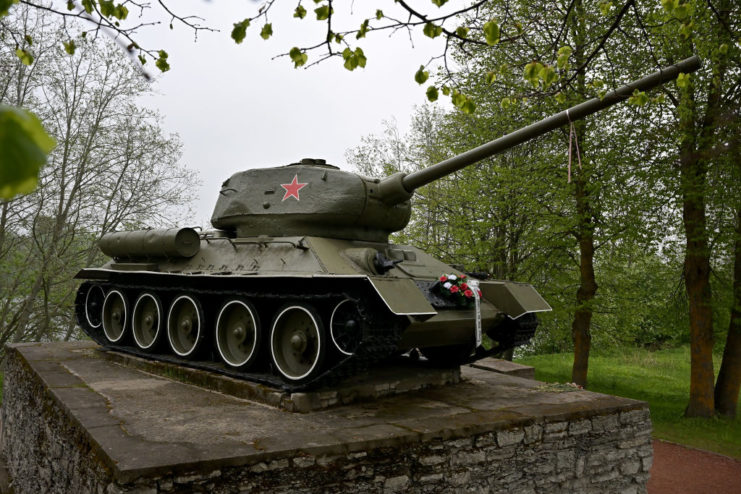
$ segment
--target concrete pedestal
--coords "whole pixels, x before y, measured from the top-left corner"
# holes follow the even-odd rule
[[[170,493],[175,492],[463,492],[552,493],[557,492],[644,493],[651,461],[650,424],[646,403],[583,391],[577,391],[479,369],[464,368],[461,382],[305,413],[295,413],[129,368],[102,358],[91,342],[8,345],[4,387],[2,445],[14,492]]]

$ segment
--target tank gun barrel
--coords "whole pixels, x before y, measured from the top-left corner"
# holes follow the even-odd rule
[[[384,202],[391,204],[405,201],[410,198],[416,189],[470,165],[562,126],[585,117],[629,98],[635,90],[646,91],[674,79],[681,73],[695,72],[701,65],[700,60],[697,56],[693,56],[658,71],[606,94],[603,98],[594,98],[576,105],[555,115],[548,117],[458,155],[426,168],[407,174],[399,173],[382,180],[378,188]]]

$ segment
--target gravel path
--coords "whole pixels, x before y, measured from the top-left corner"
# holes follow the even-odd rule
[[[648,494],[741,494],[741,461],[713,453],[689,448],[666,442],[653,440],[654,457],[651,475],[648,485]]]

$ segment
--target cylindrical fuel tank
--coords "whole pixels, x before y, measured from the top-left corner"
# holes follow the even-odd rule
[[[192,228],[157,229],[124,232],[106,233],[99,241],[99,248],[108,256],[120,259],[149,258],[171,258],[175,257],[190,258],[200,251],[200,238],[198,233]]]

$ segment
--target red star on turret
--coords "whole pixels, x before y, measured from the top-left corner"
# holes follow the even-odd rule
[[[309,183],[299,183],[296,174],[290,184],[280,184],[286,191],[282,200],[283,202],[290,197],[294,197],[296,200],[300,200],[299,191]]]

